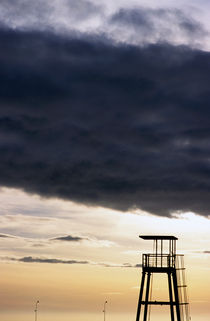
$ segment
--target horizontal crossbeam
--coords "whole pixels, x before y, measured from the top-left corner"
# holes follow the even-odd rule
[[[151,305],[176,305],[176,302],[172,301],[174,302],[164,301],[146,301],[148,302],[144,301],[139,302],[144,305],[146,304]],[[179,303],[179,305],[188,305],[188,303]]]
[[[156,273],[171,273],[176,271],[175,268],[169,267],[143,267],[143,271],[145,272]]]
[[[176,287],[180,288],[184,288],[185,287],[186,289],[187,285],[179,285]]]

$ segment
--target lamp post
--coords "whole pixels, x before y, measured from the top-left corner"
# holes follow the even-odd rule
[[[35,321],[37,321],[37,316],[38,306],[39,300],[37,300],[35,306],[35,311],[34,309],[35,315]]]
[[[106,309],[107,299],[104,303],[104,307],[103,311],[104,315],[104,321],[105,321],[106,315]]]

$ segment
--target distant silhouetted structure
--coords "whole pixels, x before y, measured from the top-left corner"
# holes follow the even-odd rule
[[[103,311],[104,315],[104,321],[106,320],[106,304],[108,303],[107,299],[104,303],[104,307]]]
[[[142,274],[139,298],[137,310],[136,321],[148,321],[148,306],[155,305],[170,305],[170,309],[171,321],[190,321],[189,313],[185,277],[183,255],[176,255],[176,244],[177,238],[173,236],[164,236],[158,235],[152,236],[148,235],[140,236],[139,237],[145,240],[154,240],[154,253],[143,254],[142,259]],[[151,281],[151,277],[153,273],[166,273],[168,278],[169,301],[151,301],[152,286]]]
[[[37,316],[38,308],[39,300],[37,300],[35,306],[35,311],[34,309],[35,315],[35,321],[37,321]]]

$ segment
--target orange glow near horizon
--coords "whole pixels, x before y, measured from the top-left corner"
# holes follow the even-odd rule
[[[88,320],[99,320],[103,318],[102,311],[104,301],[108,300],[107,321],[130,320],[135,318],[140,283],[141,269],[133,266],[141,263],[141,254],[151,252],[153,243],[138,239],[138,234],[169,234],[178,236],[178,253],[184,253],[192,320],[204,321],[208,320],[210,296],[209,286],[210,282],[210,255],[208,255],[210,238],[209,232],[210,226],[210,220],[192,213],[183,214],[172,218],[160,217],[144,213],[122,213],[101,208],[92,208],[78,205],[67,201],[44,199],[24,193],[18,190],[2,189],[0,196],[1,210],[5,212],[1,217],[1,259],[0,268],[1,272],[0,313],[1,319],[5,321],[26,321],[33,318],[34,303],[38,298],[40,302],[39,311],[42,321],[55,320],[68,320],[79,321],[86,315]],[[165,281],[160,279],[154,281],[154,295],[168,295],[166,290],[162,290]],[[160,308],[152,309],[159,321],[167,320],[168,311]],[[81,237],[82,241],[70,241],[54,240],[55,237],[69,235]],[[22,203],[24,215],[16,212]],[[28,258],[33,258],[33,262],[24,262],[19,259]],[[49,260],[50,263],[39,263],[36,259]],[[58,260],[58,264],[51,261]],[[32,212],[28,212],[29,207]]]

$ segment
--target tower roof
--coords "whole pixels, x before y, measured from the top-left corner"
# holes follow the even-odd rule
[[[168,235],[170,236],[166,235],[139,235],[139,237],[145,240],[178,240],[178,238],[174,236]]]

